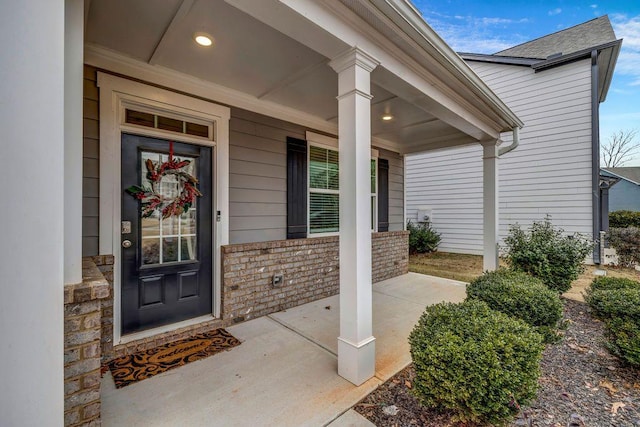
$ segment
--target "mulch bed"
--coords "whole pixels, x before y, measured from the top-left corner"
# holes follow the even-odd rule
[[[564,316],[568,324],[563,341],[547,347],[543,354],[540,388],[537,398],[530,406],[522,408],[518,418],[512,422],[511,426],[640,426],[640,370],[625,366],[603,347],[603,323],[591,318],[587,304],[569,300],[563,300],[565,304]],[[450,414],[438,412],[432,409],[422,407],[410,391],[414,376],[413,366],[409,366],[370,394],[353,408],[378,427],[393,426],[461,426],[465,424],[452,422]]]

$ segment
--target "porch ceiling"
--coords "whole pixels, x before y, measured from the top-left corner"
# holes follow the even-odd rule
[[[305,113],[329,124],[337,125],[337,75],[328,65],[329,58],[221,0],[91,0],[88,5],[85,40],[88,46],[107,49],[144,63],[169,69],[243,93],[257,100],[266,101]],[[466,133],[436,117],[422,100],[415,100],[415,91],[407,90],[396,77],[380,66],[372,74],[372,135],[375,141],[404,153],[476,142],[479,138]],[[214,45],[207,48],[196,45],[192,36],[198,31],[213,35]],[[391,114],[394,118],[388,122],[381,120],[384,114]]]

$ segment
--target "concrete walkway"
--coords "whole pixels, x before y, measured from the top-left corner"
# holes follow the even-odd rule
[[[337,375],[337,337],[339,333],[339,296],[331,297],[230,327],[228,331],[243,342],[239,347],[117,390],[109,373],[102,381],[102,422],[104,426],[324,426],[336,427],[372,425],[350,408],[378,386],[410,363],[408,335],[426,306],[443,301],[461,302],[465,296],[464,283],[413,273],[373,284],[373,331],[376,338],[376,376],[357,388]]]

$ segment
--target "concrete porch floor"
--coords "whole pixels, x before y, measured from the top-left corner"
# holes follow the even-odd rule
[[[373,332],[376,339],[376,375],[358,388],[337,375],[337,337],[339,333],[339,299],[337,295],[226,328],[243,343],[236,348],[184,366],[117,390],[109,373],[102,380],[102,422],[104,426],[323,426],[357,426],[372,425],[349,408],[411,362],[407,337],[426,306],[443,301],[459,302],[465,298],[465,283],[414,273],[373,284]]]

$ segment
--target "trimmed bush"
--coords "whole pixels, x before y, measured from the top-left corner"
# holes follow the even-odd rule
[[[588,254],[593,250],[593,243],[578,233],[570,236],[563,235],[563,230],[552,225],[550,218],[547,216],[543,222],[534,222],[529,231],[523,231],[518,224],[511,226],[508,236],[504,239],[506,246],[506,260],[512,269],[523,271],[542,280],[545,285],[551,289],[563,293],[570,289],[572,280],[576,280],[584,268],[583,262]]]
[[[420,253],[428,253],[436,251],[437,247],[441,240],[441,235],[433,229],[429,223],[423,223],[413,224],[410,220],[407,223],[407,229],[410,233],[409,238],[409,249],[411,254]]]
[[[636,366],[640,366],[640,282],[624,278],[600,277],[593,280],[585,294],[585,299],[597,317],[605,320],[607,337],[606,345],[610,352],[630,364]]]
[[[598,290],[605,290],[628,289],[640,289],[640,282],[631,279],[614,277],[606,276],[601,276],[595,278],[587,289],[587,293]]]
[[[628,227],[626,228],[610,228],[608,235],[610,245],[615,249],[618,256],[618,262],[621,266],[632,267],[637,264],[640,264],[640,228],[636,227]]]
[[[545,286],[542,281],[523,272],[503,269],[491,272],[487,272],[470,283],[467,288],[468,299],[478,299],[487,303],[490,308],[520,319],[532,326],[545,337],[545,340],[552,341],[556,335],[553,331],[556,327],[562,316],[563,307],[558,294]]]
[[[635,211],[623,210],[611,212],[609,214],[609,226],[615,228],[640,227],[640,212]]]
[[[607,328],[607,335],[609,340],[606,344],[607,348],[614,354],[633,366],[640,366],[640,328],[638,324],[627,318],[614,318],[606,322]]]
[[[585,294],[585,300],[590,306],[596,316],[604,320],[616,318],[627,318],[635,322],[640,326],[640,288],[621,288],[623,289],[603,290],[588,290]]]
[[[539,364],[543,347],[540,335],[524,322],[491,309],[484,301],[470,300],[460,304],[444,303],[428,307],[411,333],[409,339],[416,375],[413,392],[425,405],[454,411],[458,420],[466,422],[502,424],[518,412],[518,407],[531,401],[536,395],[538,378],[540,374]]]

